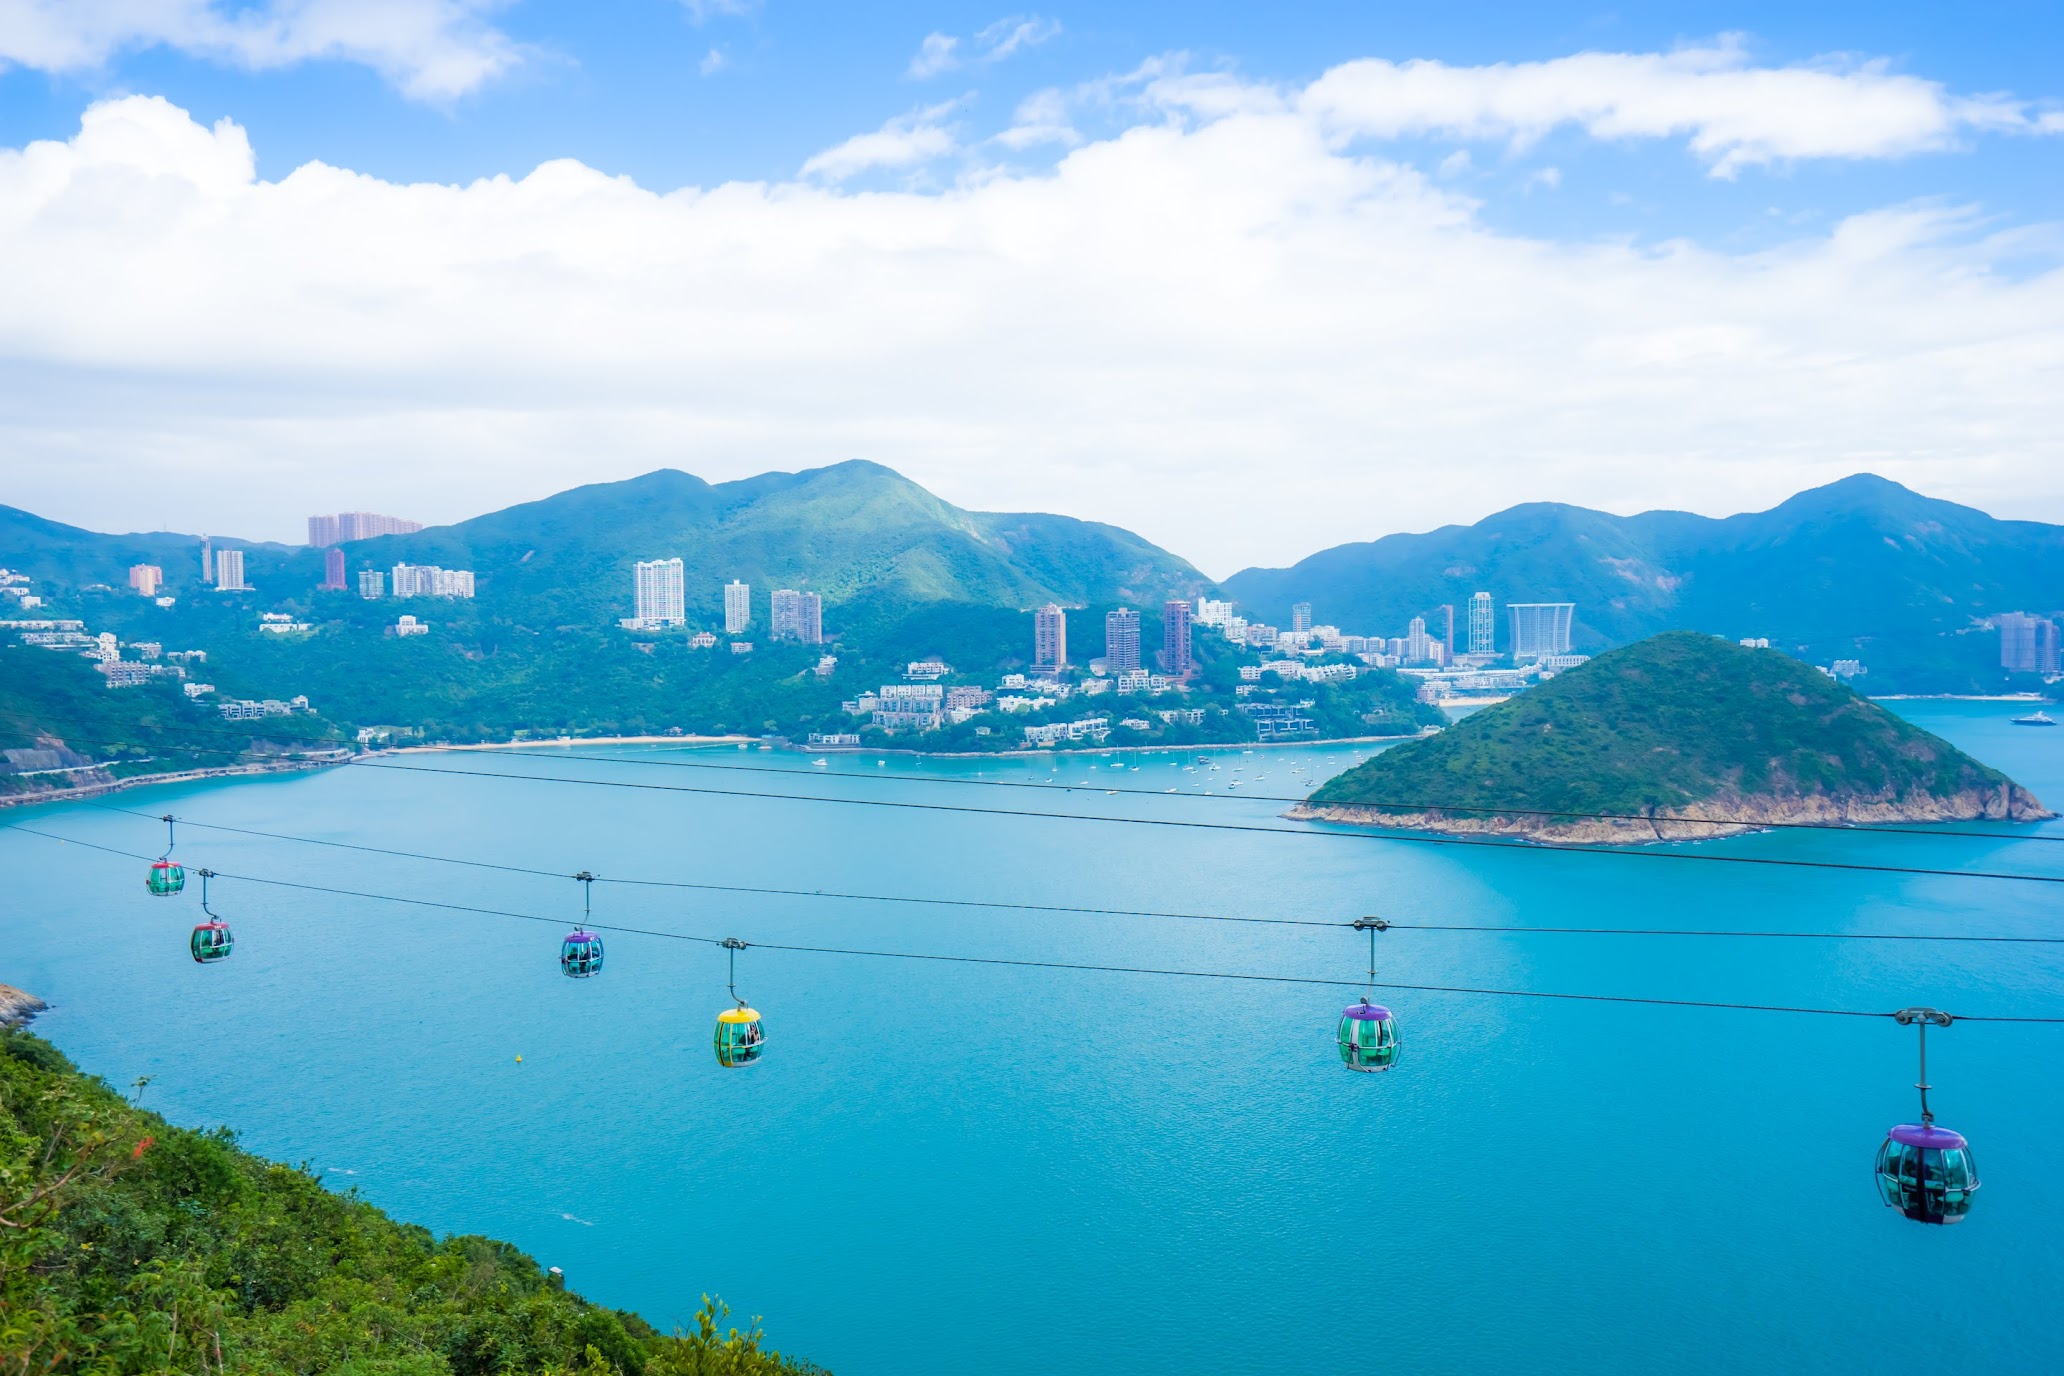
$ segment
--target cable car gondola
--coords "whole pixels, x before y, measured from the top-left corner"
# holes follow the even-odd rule
[[[1875,1178],[1882,1201],[1915,1222],[1942,1225],[1963,1221],[1981,1184],[1968,1143],[1962,1134],[1935,1125],[1928,1105],[1924,1031],[1930,1023],[1943,1027],[1951,1025],[1951,1015],[1931,1008],[1907,1008],[1892,1015],[1902,1025],[1917,1025],[1919,1038],[1921,1115],[1919,1124],[1903,1123],[1891,1127],[1876,1156]]]
[[[162,817],[168,828],[168,842],[166,851],[163,856],[151,865],[147,878],[147,891],[154,896],[170,896],[179,894],[184,888],[185,874],[182,866],[170,858],[175,843],[173,833],[174,816],[167,814]]]
[[[191,954],[196,963],[207,964],[225,959],[232,953],[234,940],[228,924],[210,910],[208,903],[208,882],[214,872],[204,868],[197,872],[203,881],[202,908],[208,920],[193,929],[190,939]]]
[[[560,966],[566,975],[573,978],[586,978],[601,973],[604,954],[602,938],[587,929],[587,921],[591,913],[590,898],[595,875],[584,871],[572,877],[584,884],[583,919],[581,925],[563,937],[560,954]]]
[[[726,949],[730,963],[729,989],[736,1006],[718,1014],[714,1036],[716,1057],[720,1066],[729,1068],[750,1065],[761,1057],[765,1048],[765,1039],[759,1013],[737,996],[735,988],[735,959],[737,951],[747,949],[747,943],[735,938],[725,938],[721,944]]]
[[[1398,1022],[1389,1009],[1373,1002],[1375,937],[1378,931],[1387,929],[1388,923],[1380,918],[1362,917],[1353,924],[1356,929],[1368,931],[1370,940],[1369,993],[1342,1012],[1337,1031],[1337,1041],[1342,1061],[1349,1069],[1360,1072],[1379,1072],[1388,1070],[1396,1064],[1401,1051]]]

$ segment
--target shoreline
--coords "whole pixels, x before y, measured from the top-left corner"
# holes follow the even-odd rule
[[[2042,695],[2035,693],[1974,695],[1968,694],[1898,694],[1868,695],[1870,701],[1946,701],[2020,703],[2042,703],[2049,700]]]
[[[350,763],[345,759],[260,762],[162,773],[132,775],[56,789],[0,794],[0,808],[82,800],[133,788],[218,778],[299,772],[331,768]]]
[[[1056,755],[1076,756],[1276,749],[1409,741],[1422,738],[1418,732],[1410,735],[1349,737],[1296,741],[1198,743],[1186,745],[1101,746],[1088,749],[1016,749],[1004,751],[929,751],[887,747],[816,747],[789,745],[789,750],[808,755],[893,755],[920,758],[967,759],[1052,757]]]
[[[40,1012],[47,1011],[48,1005],[42,1000],[24,991],[0,982],[0,1028],[18,1028],[27,1026]]]
[[[522,749],[540,746],[565,746],[643,744],[706,745],[757,743],[761,738],[741,735],[706,736],[639,735],[634,736],[580,737],[554,737],[519,741],[392,746],[364,752],[368,754],[393,754]]]

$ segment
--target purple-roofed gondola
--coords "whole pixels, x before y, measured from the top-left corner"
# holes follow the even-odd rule
[[[572,978],[586,978],[600,973],[603,965],[604,951],[602,939],[588,928],[587,923],[591,913],[590,897],[595,876],[591,872],[584,871],[572,877],[584,884],[583,895],[584,910],[582,923],[562,939],[560,962],[563,973]]]
[[[1352,1070],[1366,1072],[1386,1071],[1395,1065],[1401,1051],[1398,1022],[1389,1009],[1375,1003],[1370,995],[1343,1010],[1337,1029],[1337,1042],[1342,1062]],[[1375,934],[1389,925],[1380,918],[1362,917],[1353,924],[1355,928],[1369,932],[1370,950],[1368,977],[1372,995],[1374,987]]]
[[[1906,1218],[1919,1222],[1939,1225],[1957,1223],[1967,1215],[1980,1182],[1967,1140],[1961,1133],[1935,1125],[1929,1108],[1925,1053],[1925,1029],[1931,1023],[1944,1028],[1952,1024],[1951,1015],[1929,1008],[1908,1008],[1893,1015],[1903,1025],[1915,1025],[1919,1029],[1921,1122],[1892,1126],[1878,1152],[1874,1176],[1884,1204],[1899,1209]]]

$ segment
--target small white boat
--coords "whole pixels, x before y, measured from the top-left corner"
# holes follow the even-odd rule
[[[828,759],[820,758],[812,761],[812,764],[816,767],[828,767]]]
[[[2012,724],[2022,726],[2048,727],[2057,725],[2056,721],[2045,713],[2039,710],[2028,715],[2012,719]]]

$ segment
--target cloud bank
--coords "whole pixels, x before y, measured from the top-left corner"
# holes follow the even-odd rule
[[[460,186],[392,183],[316,162],[265,182],[237,125],[202,126],[165,100],[135,96],[92,106],[75,137],[0,153],[0,431],[11,502],[107,529],[160,523],[290,538],[303,512],[363,506],[449,520],[569,485],[675,464],[715,478],[866,456],[969,506],[1057,510],[1126,524],[1217,572],[1536,499],[1735,511],[1861,468],[2018,514],[2064,515],[2064,282],[2054,230],[1998,230],[1968,210],[1937,204],[1892,206],[1760,252],[1535,239],[1491,228],[1474,202],[1342,132],[1409,125],[1355,63],[1292,93],[1220,82],[1034,173],[982,167],[933,192],[844,190],[845,170],[924,159],[923,117],[820,154],[808,179],[656,192],[570,161]],[[1700,145],[1697,120],[1641,116],[1716,161],[1777,145],[1739,122]],[[1892,147],[1831,116],[1812,147]],[[1540,127],[1498,95],[1498,130]],[[1936,138],[1901,112],[1899,140]],[[1440,121],[1486,120],[1434,101]]]
[[[247,5],[213,0],[0,0],[0,66],[16,65],[53,73],[72,73],[102,67],[120,52],[161,46],[251,69],[279,68],[317,59],[349,61],[373,67],[411,98],[442,102],[467,94],[519,63],[519,48],[484,17],[499,5],[493,0],[265,0]]]

